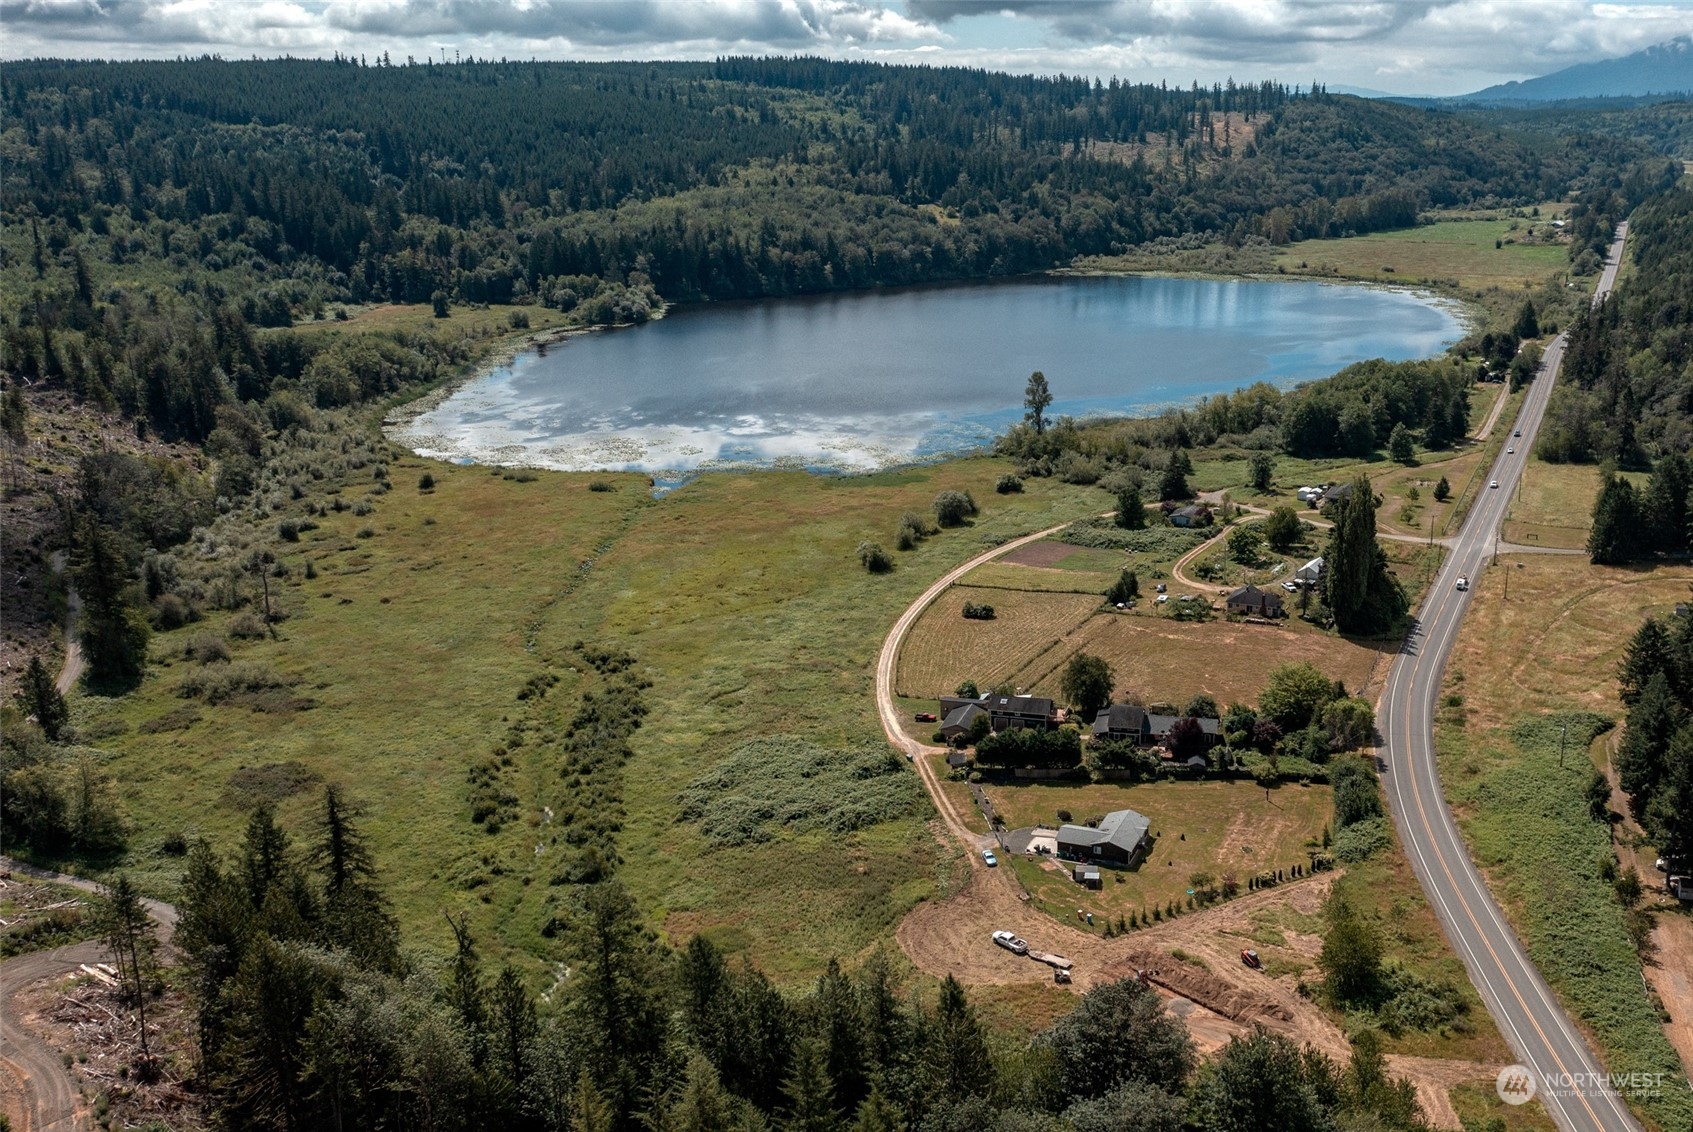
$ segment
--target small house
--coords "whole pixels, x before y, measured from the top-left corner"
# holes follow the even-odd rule
[[[1067,824],[1061,826],[1056,836],[1058,855],[1066,860],[1102,863],[1128,867],[1138,864],[1150,846],[1150,820],[1134,811],[1125,809],[1108,813],[1096,827]]]
[[[951,741],[971,735],[975,719],[986,717],[988,713],[977,702],[966,703],[947,712],[938,729],[943,739]]]
[[[1354,489],[1354,484],[1350,482],[1329,486],[1314,504],[1320,510],[1328,506],[1350,498]]]
[[[1091,737],[1094,742],[1128,741],[1140,744],[1147,743],[1147,712],[1139,706],[1113,704],[1099,712],[1093,724]]]
[[[1311,560],[1296,570],[1294,576],[1295,581],[1306,586],[1314,586],[1319,582],[1323,566],[1323,558],[1319,557]]]
[[[946,762],[950,769],[959,769],[968,766],[969,762],[969,756],[964,752],[956,749],[949,752],[946,757]]]
[[[1244,615],[1270,618],[1281,617],[1285,613],[1283,600],[1278,594],[1260,589],[1252,585],[1246,585],[1230,593],[1224,601],[1228,612]]]
[[[1096,890],[1102,888],[1102,873],[1100,868],[1097,864],[1089,863],[1076,863],[1072,870],[1072,879],[1087,888]]]
[[[1213,523],[1213,515],[1209,508],[1198,504],[1181,507],[1175,510],[1168,517],[1172,526],[1183,528],[1195,528],[1209,526]]]

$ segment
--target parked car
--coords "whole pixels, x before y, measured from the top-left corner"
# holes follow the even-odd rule
[[[1456,581],[1456,589],[1459,591],[1466,591],[1469,587],[1467,576],[1460,575]]]
[[[932,723],[937,722],[937,717],[935,713],[929,712],[917,712],[914,717],[916,722],[925,723]]]
[[[1054,973],[1055,984],[1069,984],[1072,982],[1071,971],[1061,968],[1055,968]]]
[[[1292,581],[1284,581],[1281,585],[1284,590],[1290,593],[1297,592],[1299,587]]]
[[[997,867],[998,862],[995,853],[990,849],[982,849],[982,856],[984,861],[988,867]]]
[[[994,943],[1018,955],[1027,955],[1029,950],[1028,944],[1012,932],[1003,930],[997,930],[992,933],[992,939]]]

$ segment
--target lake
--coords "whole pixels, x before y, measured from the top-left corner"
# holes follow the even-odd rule
[[[1454,309],[1418,292],[1322,283],[1123,276],[1050,276],[1011,281],[679,307],[648,325],[577,335],[472,380],[389,433],[392,438],[428,456],[461,461],[581,470],[639,470],[664,476],[717,468],[802,467],[818,471],[870,470],[974,449],[1021,418],[1024,386],[1032,370],[1044,371],[1055,397],[1051,416],[1142,415],[1263,380],[1286,388],[1368,358],[1410,359],[1436,355],[1465,332]]]

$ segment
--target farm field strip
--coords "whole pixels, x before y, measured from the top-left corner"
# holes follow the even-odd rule
[[[978,589],[958,584],[940,596],[921,618],[898,660],[897,694],[916,697],[950,694],[960,681],[970,678],[983,688],[1008,679],[1088,619],[1102,601],[1098,595]],[[966,601],[993,604],[997,615],[991,621],[964,620],[961,609]]]

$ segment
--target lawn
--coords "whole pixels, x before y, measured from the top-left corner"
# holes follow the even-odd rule
[[[1591,529],[1591,512],[1600,486],[1600,469],[1595,465],[1551,464],[1531,456],[1509,509],[1504,527],[1505,541],[1531,546],[1584,549]],[[1647,478],[1644,474],[1622,473],[1644,489]]]
[[[1276,258],[1277,267],[1289,273],[1323,274],[1407,285],[1451,281],[1466,289],[1513,288],[1539,283],[1567,266],[1567,247],[1552,233],[1550,212],[1543,208],[1541,220],[1490,215],[1443,219],[1413,228],[1374,233],[1343,239],[1306,240],[1287,245]]]
[[[488,954],[552,958],[557,948],[542,932],[569,890],[553,886],[550,814],[567,812],[576,798],[557,772],[559,740],[584,691],[598,680],[571,645],[581,639],[628,649],[652,687],[643,694],[648,713],[620,779],[619,874],[654,920],[677,937],[705,928],[784,982],[809,979],[831,955],[854,956],[889,938],[901,914],[919,899],[944,892],[951,870],[925,824],[929,808],[849,834],[780,833],[768,842],[710,850],[694,825],[678,823],[678,795],[750,735],[799,735],[830,748],[882,741],[871,688],[874,657],[892,620],[936,575],[994,542],[1089,512],[1098,492],[1042,480],[1010,498],[992,492],[1005,464],[983,458],[883,476],[834,478],[785,473],[707,475],[656,501],[642,476],[503,472],[406,458],[390,464],[394,487],[367,516],[331,511],[296,543],[275,544],[291,575],[274,581],[290,614],[276,641],[230,642],[237,661],[271,670],[290,687],[263,710],[180,699],[185,637],[227,628],[227,613],[153,640],[154,663],[140,691],[120,701],[75,697],[76,724],[107,754],[134,824],[128,866],[155,891],[170,892],[181,864],[159,848],[175,832],[233,845],[254,797],[274,797],[284,822],[304,835],[318,782],[350,786],[408,940],[439,948],[450,943],[442,911],[466,911]],[[880,577],[862,571],[854,549],[866,537],[890,543],[899,516],[951,487],[972,491],[984,510],[969,526],[933,536]],[[504,747],[512,765],[499,773],[512,812],[493,835],[471,822],[469,771]],[[519,700],[533,678],[559,678],[550,691]],[[611,481],[613,492],[587,491],[590,478]],[[416,486],[425,470],[435,478],[432,492]]]
[[[1645,993],[1621,908],[1597,866],[1612,850],[1609,830],[1588,818],[1583,792],[1606,744],[1587,742],[1592,722],[1621,719],[1614,673],[1629,636],[1645,614],[1662,614],[1686,596],[1693,572],[1687,568],[1617,569],[1590,566],[1578,557],[1507,556],[1477,579],[1476,604],[1462,631],[1449,669],[1437,737],[1443,782],[1471,847],[1532,958],[1565,1003],[1594,1035],[1611,1072],[1684,1073]],[[1693,1119],[1693,1094],[1674,1086],[1640,1105],[1665,1127],[1684,1127]]]
[[[1061,809],[1079,823],[1125,807],[1149,817],[1154,845],[1146,860],[1134,870],[1106,870],[1104,888],[1090,892],[1071,880],[1060,864],[1015,857],[1010,862],[1043,911],[1074,921],[1075,909],[1093,912],[1100,921],[1138,910],[1148,914],[1153,906],[1185,901],[1194,874],[1234,875],[1244,887],[1248,877],[1262,871],[1307,864],[1306,841],[1319,838],[1331,815],[1331,792],[1327,786],[1284,785],[1268,791],[1248,780],[1170,781],[1142,784],[1040,784],[985,787],[987,794],[1010,828],[1059,824]]]

